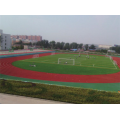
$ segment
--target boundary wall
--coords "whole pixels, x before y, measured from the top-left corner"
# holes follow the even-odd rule
[[[47,52],[42,52],[30,53],[18,54],[14,54],[10,55],[0,56],[0,59],[3,58],[15,57],[22,56],[31,55],[38,54],[49,53],[56,52],[54,51],[45,51]]]

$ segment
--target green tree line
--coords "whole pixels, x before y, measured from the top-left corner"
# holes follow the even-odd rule
[[[27,45],[33,46],[32,45],[34,45],[42,48],[45,47],[43,48],[56,49],[66,50],[69,49],[67,50],[74,49],[78,49],[78,48],[82,49],[83,43],[77,44],[79,43],[74,42],[70,43],[66,42],[68,43],[62,42],[56,42],[53,40],[49,42],[50,41],[43,39],[45,40],[39,41],[36,43],[31,44],[33,43],[29,42],[31,43],[24,43],[21,41],[16,44],[18,44],[21,46],[17,47],[12,47],[15,49],[23,49],[24,47],[22,46]],[[93,44],[89,46],[88,44],[85,44],[84,47],[85,50],[91,49],[95,49],[95,45]],[[109,49],[114,50],[118,53],[120,53],[120,46],[114,46],[116,47],[112,47]],[[107,50],[100,50],[100,52],[104,52],[107,53]]]
[[[83,43],[77,44],[79,43],[74,42],[70,43],[66,42],[68,43],[62,42],[55,42],[54,40],[49,42],[48,40],[43,40],[41,41],[36,42],[38,43],[34,43],[34,45],[41,46],[45,48],[58,49],[64,50],[69,49],[67,50],[74,49],[78,49],[78,48],[82,49]],[[89,48],[91,49],[95,49],[95,45],[91,45]],[[85,45],[85,46],[86,51],[87,49],[88,51],[88,44]]]
[[[62,42],[56,42],[53,40],[49,42],[50,41],[43,39],[45,40],[39,41],[37,42],[32,44],[31,42],[29,43],[23,43],[21,39],[20,41],[16,43],[16,45],[20,45],[21,46],[13,47],[11,48],[16,49],[23,49],[24,47],[22,46],[26,45],[33,46],[37,46],[42,48],[45,47],[43,48],[56,49],[66,50],[75,49],[80,49],[78,48],[82,49],[83,47],[83,43],[77,44],[79,43],[74,42],[70,43],[66,42],[68,43]],[[95,49],[95,45],[91,44],[93,45],[89,46],[88,45],[87,43],[85,46],[84,44],[84,49],[86,50],[91,49]]]
[[[109,48],[112,50],[114,50],[118,53],[120,53],[120,46],[116,46]]]

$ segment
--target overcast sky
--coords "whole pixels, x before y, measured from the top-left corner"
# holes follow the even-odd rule
[[[52,40],[63,42],[61,41],[68,42],[74,42],[87,44],[103,44],[110,45],[119,44],[120,46],[120,16],[112,15],[65,15],[18,15],[9,15],[11,16],[5,15],[0,15],[0,29],[2,29],[4,33],[10,34],[13,35],[41,35],[43,39],[46,39],[50,41]]]

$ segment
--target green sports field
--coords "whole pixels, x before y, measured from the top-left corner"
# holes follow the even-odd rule
[[[93,55],[89,55],[89,57],[86,55],[80,55],[80,57],[79,58],[79,54],[54,54],[56,55],[52,55],[41,57],[35,58],[22,60],[13,62],[12,64],[17,67],[24,69],[36,71],[52,73],[67,74],[87,75],[92,75],[109,74],[119,72],[119,68],[113,62],[109,57]],[[31,65],[36,65],[36,67],[30,66]],[[59,65],[58,62],[58,58],[59,60]],[[61,58],[63,59],[60,59]]]

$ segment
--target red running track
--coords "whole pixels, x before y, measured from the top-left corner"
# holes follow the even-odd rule
[[[28,59],[33,57],[33,55],[26,55],[28,56],[23,56],[7,58],[0,59],[1,64],[0,65],[0,73],[3,74],[11,76],[19,77],[24,78],[40,80],[56,81],[63,82],[69,82],[86,83],[119,83],[120,81],[120,72],[112,74],[98,75],[76,75],[64,74],[60,74],[50,73],[40,72],[28,70],[23,69],[16,67],[12,65],[12,62],[14,62],[18,60]],[[116,60],[120,68],[120,58],[114,57],[112,58],[115,60]],[[43,54],[39,54],[40,57],[44,56],[51,55],[51,53],[47,53]]]

